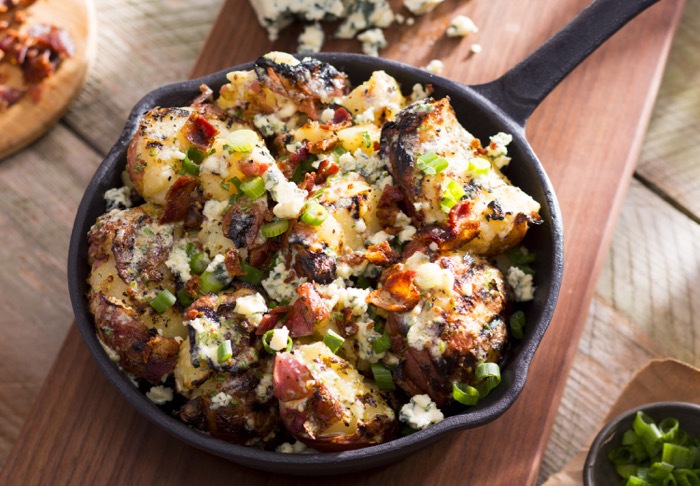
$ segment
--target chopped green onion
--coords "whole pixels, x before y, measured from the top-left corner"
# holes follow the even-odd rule
[[[301,219],[306,224],[313,226],[319,226],[327,219],[328,215],[328,210],[319,203],[315,201],[310,201],[306,206],[302,214]]]
[[[649,468],[648,473],[649,478],[656,480],[663,480],[674,470],[674,466],[671,464],[662,461],[653,463]]]
[[[475,174],[482,175],[487,173],[491,167],[490,161],[485,158],[481,157],[475,157],[469,160],[468,170]]]
[[[371,282],[369,278],[363,275],[361,275],[356,278],[356,282],[355,286],[356,288],[365,289],[370,288],[371,284]]]
[[[516,339],[522,339],[524,335],[523,329],[525,326],[525,315],[522,309],[514,312],[511,316],[509,320],[509,325],[512,336]]]
[[[231,340],[226,340],[220,344],[217,350],[217,359],[220,364],[225,363],[232,357],[232,347]]]
[[[324,337],[323,342],[330,348],[333,353],[336,353],[343,344],[345,340],[344,338],[331,329],[329,329],[327,334]]]
[[[395,385],[393,381],[391,373],[383,364],[379,363],[372,363],[371,368],[374,379],[378,387],[383,390],[395,390]]]
[[[634,464],[618,464],[620,465],[615,465],[615,469],[618,475],[623,478],[627,479],[631,476],[636,475],[638,470],[638,466]]]
[[[478,390],[470,385],[464,385],[463,389],[457,383],[453,383],[453,387],[452,394],[453,398],[458,402],[465,405],[477,405],[480,395]]]
[[[426,174],[431,175],[436,175],[446,169],[449,165],[448,161],[442,157],[438,156],[436,153],[431,151],[419,156],[417,159],[417,165],[420,170]]]
[[[206,253],[202,252],[197,252],[192,255],[190,259],[190,268],[192,272],[196,275],[201,275],[206,269],[210,262],[209,258]]]
[[[259,285],[264,277],[264,272],[250,265],[244,261],[241,261],[241,267],[245,274],[245,275],[238,277],[242,280],[253,285]]]
[[[630,476],[627,481],[626,486],[650,486],[652,485],[643,479],[637,476]]]
[[[669,442],[678,443],[677,439],[679,435],[679,421],[674,418],[664,418],[659,424],[659,428],[662,434],[662,440],[665,442]]]
[[[526,253],[522,247],[515,247],[506,251],[505,254],[509,259],[513,266],[517,266],[529,264],[534,262],[536,258],[535,252],[526,251]]]
[[[193,162],[199,166],[203,161],[206,156],[206,154],[200,150],[195,147],[190,147],[187,151],[187,157]]]
[[[653,419],[643,412],[638,411],[633,422],[633,428],[640,437],[645,448],[648,454],[652,457],[657,453],[661,446],[661,441],[662,435]]]
[[[334,153],[336,157],[340,158],[343,155],[348,152],[346,149],[341,146],[338,146],[333,149],[333,153]]]
[[[460,184],[450,178],[446,186],[444,186],[442,194],[441,207],[444,212],[449,213],[452,207],[454,207],[461,199],[465,194],[464,188]]]
[[[276,329],[267,330],[263,335],[261,340],[264,348],[267,353],[271,354],[276,354],[278,351],[270,347],[270,342]],[[287,345],[284,351],[288,352],[292,349],[293,343],[292,338],[288,336],[287,341]]]
[[[164,289],[151,301],[150,305],[159,313],[163,313],[174,305],[177,299],[168,289]]]
[[[221,291],[230,283],[232,279],[228,273],[225,265],[221,265],[212,270],[207,270],[202,273],[200,277],[199,288],[202,293],[215,293]]]
[[[664,443],[662,450],[661,460],[674,466],[675,467],[680,469],[693,467],[694,455],[693,451],[690,448],[671,443]]]
[[[258,136],[254,131],[247,129],[240,129],[242,130],[237,130],[229,134],[227,138],[228,144],[228,149],[233,152],[250,152],[258,142]]]
[[[362,131],[361,134],[363,140],[366,148],[370,148],[372,144],[372,142],[369,133],[366,131]]]
[[[153,147],[149,150],[149,154],[152,158],[153,157],[157,156],[158,152],[158,150],[154,147]]]
[[[380,354],[388,351],[391,347],[392,342],[390,336],[387,334],[382,334],[380,337],[371,342],[373,350],[376,354]]]
[[[263,181],[262,177],[257,176],[241,182],[238,188],[252,200],[254,200],[260,197],[266,193],[264,179]]]
[[[268,238],[272,238],[280,235],[284,233],[288,230],[289,226],[289,220],[285,219],[280,219],[266,224],[261,227],[261,231],[264,236]]]
[[[481,399],[484,397],[499,384],[501,380],[500,369],[497,363],[487,362],[478,364],[475,374],[477,380],[481,383],[476,387],[479,391]]]
[[[187,157],[185,157],[182,162],[184,172],[193,176],[198,176],[200,172],[200,169],[198,165],[193,162]]]
[[[177,293],[177,300],[183,307],[187,307],[193,303],[194,299],[186,292],[184,288],[181,288]]]

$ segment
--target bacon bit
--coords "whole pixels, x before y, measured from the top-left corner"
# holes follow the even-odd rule
[[[199,184],[197,179],[192,176],[180,176],[168,190],[166,194],[166,202],[164,212],[160,219],[160,223],[165,224],[184,220],[194,199],[193,194]]]
[[[415,272],[408,270],[398,270],[389,274],[384,281],[382,288],[372,291],[367,298],[367,302],[391,312],[405,312],[410,310],[417,305],[420,300],[420,293],[414,282]]]
[[[316,183],[316,172],[309,172],[304,175],[304,180],[298,184],[298,188],[305,190],[310,193],[313,189]]]
[[[335,323],[338,328],[341,335],[345,338],[353,336],[357,334],[359,330],[357,323],[353,320],[352,316],[353,314],[352,309],[348,308],[344,308],[339,316],[335,321]]]
[[[282,242],[277,238],[271,238],[273,239],[268,239],[260,246],[250,249],[249,254],[249,264],[256,268],[266,268],[271,262],[272,256],[280,249]]]
[[[279,162],[278,166],[287,179],[291,179],[293,176],[297,168],[303,161],[308,159],[311,154],[308,147],[308,142],[304,140],[299,148],[290,154],[288,158]]]
[[[456,238],[463,244],[478,236],[479,232],[479,223],[476,219],[471,219],[472,213],[472,202],[468,200],[460,203],[452,207],[449,214],[449,221],[450,229],[455,238]]]
[[[333,163],[328,160],[323,160],[320,164],[317,172],[316,183],[320,185],[324,183],[327,179],[333,175],[337,174],[339,171],[339,165]]]
[[[187,295],[192,298],[196,298],[199,294],[200,280],[200,276],[194,275],[185,283],[184,290]]]
[[[383,227],[394,226],[398,213],[400,209],[398,204],[406,199],[399,187],[391,185],[384,186],[384,189],[377,205],[377,218]]]
[[[292,307],[289,305],[283,305],[275,308],[264,314],[261,321],[258,325],[256,329],[256,335],[262,335],[269,330],[274,329],[284,316]]]
[[[349,111],[342,107],[341,107],[336,110],[332,119],[330,122],[320,125],[320,128],[330,131],[335,131],[352,126],[352,116]]]
[[[418,234],[417,237],[408,243],[406,245],[403,249],[401,258],[405,260],[409,258],[416,252],[429,253],[429,246],[432,240],[425,234]]]
[[[315,289],[315,287],[312,283],[306,282],[297,288],[297,292],[299,297],[292,306],[287,318],[286,325],[290,332],[290,336],[294,337],[307,336],[312,334],[316,323],[321,321],[329,317],[330,313],[323,300]]]
[[[238,276],[245,275],[246,273],[241,266],[241,260],[240,255],[236,248],[231,248],[226,251],[224,258],[224,263],[228,273],[233,277]]]
[[[384,266],[390,265],[396,263],[400,258],[400,254],[391,248],[387,241],[384,241],[378,244],[370,246],[364,253],[364,257],[371,263],[375,265]]]
[[[262,176],[271,166],[271,164],[267,164],[258,160],[246,159],[238,162],[238,166],[241,172],[245,175],[249,177]]]
[[[213,141],[213,139],[220,131],[210,123],[207,119],[197,112],[192,112],[180,131],[186,139],[194,146],[203,151],[208,151]]]
[[[239,198],[227,207],[222,217],[222,227],[223,235],[234,242],[236,248],[246,248],[251,246],[257,237],[258,232],[264,221],[267,210],[267,203],[266,199],[260,198],[252,202],[245,198]]]
[[[323,153],[332,149],[336,147],[339,141],[337,136],[333,135],[328,138],[312,143],[308,145],[310,153],[315,154]]]
[[[486,149],[482,147],[481,142],[478,138],[474,138],[471,142],[470,145],[471,149],[482,155],[484,155],[488,153]]]

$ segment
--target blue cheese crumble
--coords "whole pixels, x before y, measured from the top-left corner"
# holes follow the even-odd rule
[[[464,15],[458,15],[453,18],[449,27],[447,28],[446,33],[447,37],[464,37],[472,33],[476,33],[480,30],[478,28],[471,18]]]
[[[152,402],[157,405],[162,405],[173,400],[174,393],[172,388],[159,385],[157,386],[153,386],[146,394],[147,398]]]
[[[507,280],[513,289],[516,297],[516,301],[521,302],[533,300],[535,288],[533,285],[533,276],[524,272],[520,268],[512,266],[508,269],[507,276]]]
[[[414,429],[419,430],[424,429],[430,425],[441,422],[444,418],[443,414],[427,394],[413,396],[408,403],[403,406],[400,411],[399,420],[407,424]]]

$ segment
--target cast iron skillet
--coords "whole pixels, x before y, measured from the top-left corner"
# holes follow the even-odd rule
[[[427,445],[451,431],[476,427],[497,419],[512,405],[524,387],[529,365],[549,323],[556,304],[563,268],[563,237],[561,217],[556,197],[546,173],[525,139],[525,124],[529,116],[550,91],[572,70],[593,51],[626,23],[658,0],[598,0],[585,9],[567,26],[517,66],[495,81],[470,87],[435,76],[423,70],[387,60],[352,54],[330,53],[313,56],[346,72],[355,86],[368,78],[373,71],[382,69],[396,78],[404,88],[410,90],[414,83],[432,83],[437,98],[449,95],[458,117],[465,128],[483,141],[500,131],[514,135],[508,151],[513,160],[505,172],[510,179],[541,203],[544,223],[530,230],[523,244],[537,253],[536,298],[525,307],[527,326],[524,339],[514,344],[502,367],[502,383],[478,405],[429,428],[387,443],[363,449],[338,453],[308,454],[284,454],[259,450],[230,444],[188,427],[155,406],[129,381],[106,355],[97,340],[86,297],[88,289],[87,231],[105,210],[103,195],[107,189],[120,186],[120,175],[125,165],[127,147],[137,128],[140,115],[155,106],[180,106],[189,104],[198,93],[199,84],[205,83],[217,92],[226,81],[225,74],[231,70],[251,69],[252,63],[235,67],[198,79],[162,87],[146,95],[134,108],[119,139],[97,170],[85,193],[78,210],[70,243],[68,266],[69,289],[78,327],[90,351],[111,382],[130,404],[150,420],[188,444],[243,465],[280,473],[315,475],[337,474],[371,468],[395,461]]]

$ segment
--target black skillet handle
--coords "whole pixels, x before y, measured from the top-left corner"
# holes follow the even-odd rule
[[[571,22],[525,59],[495,81],[471,87],[491,101],[522,127],[535,109],[550,92],[576,67],[597,48],[634,17],[659,0],[595,0],[575,17]]]

